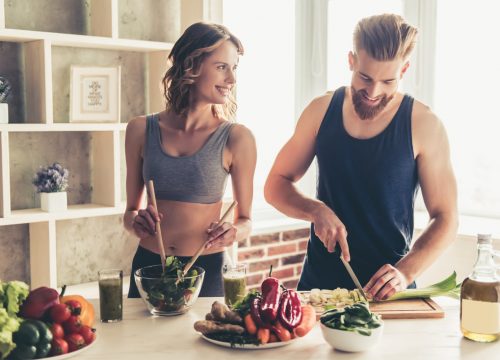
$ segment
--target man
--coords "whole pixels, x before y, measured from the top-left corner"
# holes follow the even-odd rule
[[[398,86],[409,66],[409,57],[414,47],[417,30],[398,15],[384,14],[363,19],[357,24],[354,34],[354,49],[349,54],[349,66],[352,73],[351,85],[315,99],[305,109],[299,120],[294,134],[279,153],[265,185],[265,196],[267,201],[286,215],[311,222],[311,235],[298,288],[303,290],[313,288],[353,288],[353,284],[335,249],[338,244],[345,260],[349,261],[368,295],[377,300],[385,299],[397,292],[414,285],[414,281],[444,250],[455,238],[458,224],[456,184],[450,160],[447,136],[442,123],[425,105],[398,91]],[[410,249],[413,232],[414,201],[419,185],[430,217],[429,223]],[[302,195],[294,185],[305,173],[316,155],[318,165],[317,200]]]

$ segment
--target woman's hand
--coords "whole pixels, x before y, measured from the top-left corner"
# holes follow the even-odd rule
[[[152,205],[148,205],[145,209],[140,209],[136,215],[133,220],[132,227],[135,234],[141,239],[146,238],[156,233],[156,222],[161,220],[163,217],[163,215],[157,213]]]
[[[214,221],[207,230],[208,236],[206,247],[208,249],[212,247],[226,247],[232,245],[236,238],[237,228],[232,224],[228,222],[224,222],[220,224]]]

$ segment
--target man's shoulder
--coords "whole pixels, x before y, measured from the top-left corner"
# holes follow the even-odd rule
[[[443,144],[443,139],[447,138],[445,127],[437,115],[426,105],[419,101],[415,100],[412,113],[412,130],[414,145],[414,150],[418,156],[424,149],[427,149],[442,146],[439,144]]]
[[[333,91],[329,91],[324,94],[314,98],[310,103],[308,107],[312,110],[321,111],[326,111],[326,110],[330,104],[333,97],[334,93]]]
[[[440,121],[437,115],[433,112],[429,106],[415,99],[413,104],[412,117],[413,127],[417,128],[422,130],[435,128],[435,127],[440,125]]]
[[[324,94],[313,99],[308,105],[304,111],[303,116],[307,123],[308,123],[315,128],[318,129],[330,105],[333,96],[333,92],[328,92]]]

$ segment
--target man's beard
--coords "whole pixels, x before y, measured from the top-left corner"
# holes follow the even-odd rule
[[[363,90],[356,91],[351,85],[352,100],[354,107],[356,113],[357,113],[361,120],[366,120],[371,119],[378,115],[386,106],[390,102],[394,96],[394,94],[389,96],[389,97],[385,94],[380,100],[377,105],[372,106],[365,104],[367,103],[363,100],[363,96],[367,97],[367,93]]]

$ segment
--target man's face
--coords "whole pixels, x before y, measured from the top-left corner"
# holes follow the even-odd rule
[[[349,52],[349,63],[351,71],[353,72],[351,86],[352,99],[355,111],[362,120],[374,119],[387,105],[393,98],[398,88],[399,82],[409,65],[409,63],[400,58],[388,61],[378,61],[369,56],[362,48],[356,54]]]

